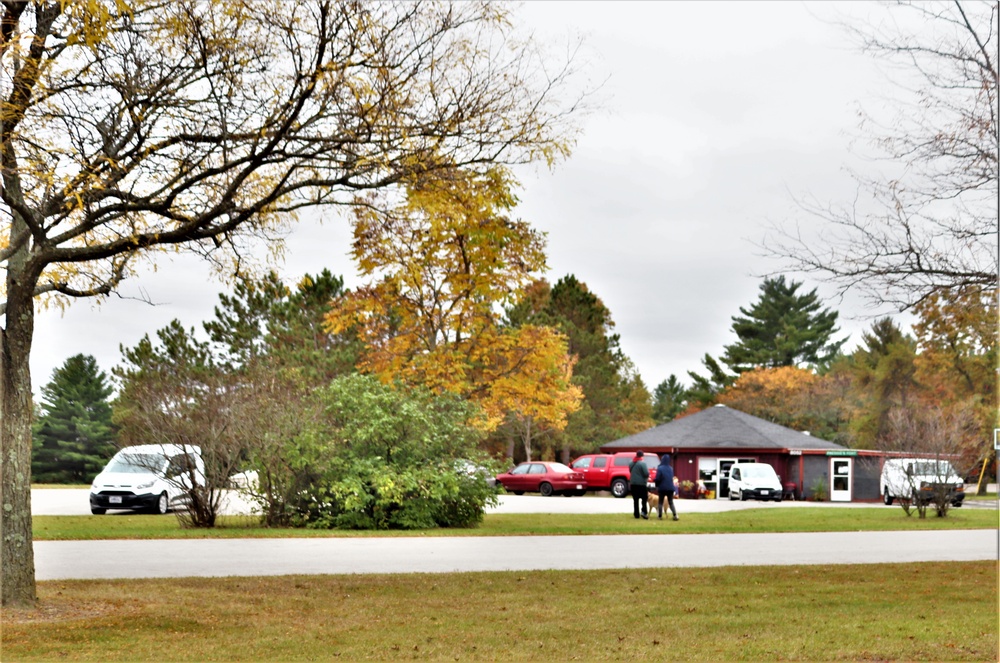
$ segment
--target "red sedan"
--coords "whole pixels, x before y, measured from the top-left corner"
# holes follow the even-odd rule
[[[555,493],[560,493],[564,495],[585,495],[587,486],[584,474],[561,463],[553,462],[533,462],[520,463],[508,472],[499,475],[495,478],[506,490],[518,495],[528,492],[538,492],[545,496],[549,496]]]

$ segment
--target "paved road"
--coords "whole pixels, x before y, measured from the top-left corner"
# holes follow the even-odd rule
[[[748,565],[837,564],[998,559],[997,533],[986,529],[939,532],[847,532],[835,533],[588,536],[266,539],[61,541],[35,542],[36,577],[40,580],[79,578],[196,577],[314,574],[337,574],[634,568]],[[670,522],[654,522],[650,528],[669,529]]]

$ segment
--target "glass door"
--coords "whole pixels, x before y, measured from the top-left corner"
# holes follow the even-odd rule
[[[847,502],[851,501],[852,468],[853,463],[853,459],[849,458],[831,458],[830,473],[832,478],[830,496],[830,500],[834,502]]]

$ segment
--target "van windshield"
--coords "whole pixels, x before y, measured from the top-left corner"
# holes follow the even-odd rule
[[[920,476],[939,476],[944,477],[951,476],[955,474],[954,470],[949,461],[917,461],[912,464],[912,474]]]
[[[776,476],[770,465],[762,464],[748,464],[739,466],[744,478],[770,478]]]
[[[161,470],[165,462],[165,457],[152,454],[127,454],[114,457],[105,469],[106,472],[117,473],[140,473],[157,472]]]

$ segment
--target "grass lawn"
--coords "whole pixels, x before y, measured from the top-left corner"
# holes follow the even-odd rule
[[[996,502],[998,498],[997,497],[997,493],[993,492],[987,492],[981,495],[977,494],[974,492],[966,492],[965,500],[968,501],[972,500],[977,501],[989,501]]]
[[[996,528],[1000,517],[996,510],[974,509],[951,509],[947,518],[906,516],[901,508],[858,508],[804,507],[792,509],[752,509],[715,513],[681,514],[681,521],[636,520],[629,514],[487,514],[481,527],[470,529],[445,529],[383,532],[362,532],[339,530],[271,529],[258,527],[256,519],[248,517],[223,517],[218,528],[208,530],[182,529],[176,518],[168,516],[122,514],[101,516],[37,516],[33,518],[35,540],[72,540],[109,539],[301,537],[390,536],[464,536],[563,535],[657,533],[795,532],[878,530],[973,529]]]
[[[997,661],[997,565],[993,562],[905,564],[533,572],[99,581],[53,581],[38,584],[41,610],[31,613],[3,610],[2,660],[118,661],[307,660],[665,660],[688,661],[862,660],[881,661]]]

